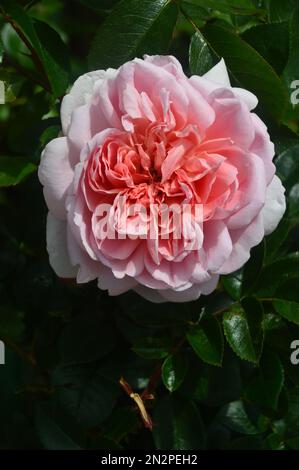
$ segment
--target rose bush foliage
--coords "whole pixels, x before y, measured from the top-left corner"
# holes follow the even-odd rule
[[[299,431],[298,404],[299,388],[296,342],[299,338],[298,255],[299,118],[296,81],[299,76],[298,10],[295,1],[266,0],[215,1],[187,0],[40,1],[34,2],[2,0],[0,7],[0,79],[4,84],[4,104],[0,104],[0,209],[1,213],[0,288],[0,339],[5,346],[5,365],[0,365],[0,448],[93,449],[298,449]],[[171,226],[156,228],[158,244],[131,240],[105,240],[97,238],[101,220],[96,208],[102,199],[117,207],[121,193],[130,194],[131,200],[202,203],[203,215],[193,221],[200,250],[186,250],[187,239],[177,246],[162,239],[160,229],[171,233]],[[141,402],[129,396],[133,390],[141,396]]]

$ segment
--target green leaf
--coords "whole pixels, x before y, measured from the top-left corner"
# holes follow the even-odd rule
[[[287,239],[291,228],[291,222],[287,219],[283,218],[274,232],[266,237],[266,264],[274,261],[278,257],[278,253],[284,255],[283,246]]]
[[[219,57],[223,57],[230,72],[235,79],[245,88],[256,94],[261,104],[272,118],[277,121],[281,121],[285,109],[287,104],[287,96],[286,91],[280,79],[271,66],[261,57],[259,53],[239,37],[233,33],[221,27],[210,24],[205,27],[202,32],[212,49],[216,52]]]
[[[259,10],[255,6],[251,0],[190,0],[188,2],[205,8],[209,8],[230,14],[245,15],[256,14]]]
[[[0,187],[4,187],[11,186],[15,185],[19,183],[36,170],[36,166],[32,163],[27,160],[23,157],[4,156],[0,156]]]
[[[277,74],[281,74],[286,65],[289,52],[289,31],[287,22],[281,22],[283,23],[271,24],[261,24],[251,28],[242,35],[242,38],[249,44],[273,67]],[[276,41],[273,41],[273,37],[275,37]]]
[[[69,73],[70,69],[69,56],[65,45],[56,31],[51,28],[48,24],[32,18],[17,4],[9,0],[2,0],[2,8],[7,16],[10,18],[10,22],[13,22],[15,28],[23,34],[34,50],[43,68],[52,90],[55,96],[59,96],[63,95],[69,83]]]
[[[299,252],[294,252],[280,259],[271,263],[264,267],[261,273],[258,285],[256,288],[255,296],[256,295],[261,298],[272,298],[280,285],[285,281],[292,278],[298,276],[299,264]]]
[[[231,274],[223,276],[221,276],[221,281],[224,288],[231,298],[235,300],[239,300],[241,296],[242,276],[243,275],[242,271],[238,271]]]
[[[294,12],[291,18],[289,23],[290,35],[290,48],[288,57],[288,61],[284,70],[283,75],[284,81],[288,90],[290,94],[290,112],[288,117],[291,119],[299,119],[298,89],[299,64],[298,53],[297,53],[299,46],[299,34],[298,30],[299,12],[299,7]],[[292,101],[297,98],[297,103]]]
[[[181,354],[175,354],[173,355],[169,355],[165,360],[162,367],[162,379],[165,386],[170,392],[173,392],[179,388],[183,381],[187,372],[187,368],[188,364],[186,360],[186,357]]]
[[[120,389],[118,385],[103,376],[101,371],[96,365],[90,364],[83,364],[74,366],[60,366],[54,370],[52,377],[52,383],[57,389],[58,400],[63,409],[70,415],[87,428],[98,426],[110,415],[115,405]]]
[[[189,58],[190,70],[192,74],[199,75],[201,76],[210,70],[214,64],[213,57],[208,45],[203,37],[198,30],[192,37],[191,39],[189,51]]]
[[[60,349],[63,364],[67,365],[89,363],[97,360],[101,358],[112,350],[114,346],[114,333],[108,318],[99,312],[85,312],[72,319],[62,332],[60,342]]]
[[[61,129],[60,125],[54,125],[47,127],[42,133],[39,139],[40,141],[41,147],[44,148],[48,142],[49,142],[55,138],[57,138],[59,133]]]
[[[297,217],[299,214],[299,182],[292,187],[292,188],[289,193],[288,199],[288,203],[289,207],[288,208],[288,212],[290,217]]]
[[[118,67],[127,61],[145,54],[158,54],[166,52],[172,37],[173,30],[177,19],[178,12],[176,4],[167,0],[143,0],[142,2],[138,0],[123,0],[117,4],[110,14],[104,21],[97,32],[92,44],[88,59],[90,69],[105,69],[109,67]]]
[[[8,55],[15,62],[29,72],[34,72],[34,66],[32,61],[30,58],[30,51],[9,23],[5,23],[0,32],[4,50],[6,55]]]
[[[133,344],[132,350],[137,354],[142,357],[146,359],[158,359],[166,357],[168,355],[171,348],[171,343],[170,338],[166,337],[162,338],[148,337],[144,337],[146,338],[141,338]]]
[[[285,448],[285,446],[281,436],[280,435],[275,433],[270,433],[266,438],[265,442],[265,446],[267,450],[284,450]]]
[[[4,84],[4,102],[7,103],[13,102],[17,97],[24,82],[24,78],[19,75],[8,70],[4,69],[0,70],[0,79]]]
[[[48,450],[78,450],[82,449],[84,441],[84,435],[77,423],[71,418],[59,407],[50,407],[48,403],[40,403],[37,408],[36,415],[36,420],[35,422],[38,435],[44,448]]]
[[[226,338],[233,351],[242,359],[257,363],[258,363],[262,352],[264,334],[262,326],[263,318],[263,309],[261,303],[253,298],[247,298],[242,301],[242,305],[232,307],[229,311],[224,314],[223,319],[223,327]]]
[[[261,272],[263,265],[265,254],[265,244],[263,240],[259,245],[251,249],[249,261],[246,264],[243,271],[242,284],[241,293],[242,291],[242,296],[247,295],[254,290],[255,284],[258,283],[259,276]]]
[[[286,0],[282,2],[281,0],[269,0],[269,14],[270,20],[273,24],[274,23],[285,21],[289,19],[292,15],[298,4],[297,0]]]
[[[224,425],[233,431],[241,434],[254,435],[258,434],[262,431],[259,431],[249,418],[243,402],[239,400],[230,403],[224,406],[220,411],[218,416],[218,420]]]
[[[156,447],[163,450],[188,450],[203,449],[205,445],[204,427],[197,407],[192,402],[182,399],[174,394],[166,397],[159,400],[154,410],[154,419],[155,425],[153,429],[153,435]]]
[[[189,357],[189,362],[190,366],[185,379],[179,390],[179,392],[188,398],[199,402],[205,405],[214,407],[219,406],[231,401],[238,400],[242,391],[242,386],[240,372],[240,362],[236,356],[227,348],[224,355],[223,364],[221,368],[216,368],[200,361],[195,357]]]
[[[206,363],[216,366],[221,366],[223,357],[223,337],[220,325],[216,318],[209,314],[208,316],[204,317],[198,325],[191,326],[187,332],[186,335],[188,341],[197,355]]]
[[[277,355],[271,352],[266,351],[265,350],[261,359],[259,368],[258,368],[255,376],[246,388],[245,393],[246,399],[254,403],[267,408],[271,408],[275,410],[277,407],[279,398],[284,382],[284,372],[283,367]]]
[[[279,175],[283,182],[283,183],[287,190],[291,189],[293,185],[298,182],[299,174],[299,142],[297,145],[293,145],[288,148],[282,152],[278,155],[275,161],[276,168]]]
[[[292,322],[299,325],[299,291],[298,293],[299,277],[294,278],[286,281],[281,284],[275,293],[273,305],[277,313],[279,313],[283,317]]]

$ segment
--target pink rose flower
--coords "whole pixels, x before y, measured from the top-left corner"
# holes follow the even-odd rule
[[[274,149],[265,125],[252,110],[257,106],[257,99],[253,94],[243,89],[231,87],[223,59],[205,75],[188,78],[175,58],[170,56],[145,56],[144,60],[136,59],[125,64],[117,70],[96,71],[82,75],[62,101],[61,112],[63,136],[52,140],[43,151],[39,173],[49,211],[47,222],[47,246],[51,265],[59,277],[76,279],[79,284],[98,279],[99,288],[108,290],[110,295],[117,295],[132,289],[149,300],[156,302],[167,301],[182,302],[196,299],[202,294],[209,294],[215,289],[220,275],[238,270],[249,258],[251,248],[260,243],[264,236],[275,229],[285,210],[284,188],[275,174],[275,167],[273,163]],[[185,223],[180,237],[175,237],[176,220],[174,215],[163,221],[161,212],[172,205],[191,208],[189,222]],[[130,213],[130,209],[136,204],[147,210]],[[156,210],[156,219],[150,220],[153,206]],[[109,228],[113,227],[116,237],[109,236]],[[123,208],[131,215],[123,220]],[[197,206],[202,210],[198,213],[194,210]]]

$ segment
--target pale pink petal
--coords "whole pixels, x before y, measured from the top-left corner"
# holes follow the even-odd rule
[[[49,209],[58,219],[66,219],[66,213],[65,202],[67,193],[73,181],[74,173],[69,160],[69,152],[70,152],[67,140],[65,137],[60,137],[55,139],[48,143],[43,152],[41,157],[41,161],[38,172],[39,179],[44,188],[44,196]]]
[[[78,268],[71,263],[68,251],[67,240],[67,222],[62,220],[57,219],[50,211],[47,217],[47,249],[49,256],[50,265],[58,276],[62,278],[75,278],[77,274]]]
[[[215,66],[202,76],[206,79],[226,87],[230,87],[230,81],[228,73],[224,59],[221,59]]]
[[[265,233],[267,235],[275,230],[284,213],[286,209],[286,202],[284,194],[285,190],[282,184],[280,179],[275,175],[272,181],[268,187],[267,187],[265,204],[261,212],[261,216],[262,215]]]
[[[75,82],[68,94],[66,94],[62,101],[60,109],[62,126],[64,134],[67,134],[71,120],[72,113],[77,107],[81,106],[91,99],[94,85],[97,80],[102,80],[113,73],[113,69],[108,69],[107,71],[101,70],[89,72],[79,77]]]
[[[221,267],[216,271],[220,274],[227,274],[237,270],[243,266],[248,260],[250,256],[250,249],[255,246],[259,244],[262,240],[264,236],[264,230],[263,219],[261,213],[259,213],[249,226],[244,229],[234,230],[230,231],[230,236],[232,240],[233,245],[233,249],[231,254]]]

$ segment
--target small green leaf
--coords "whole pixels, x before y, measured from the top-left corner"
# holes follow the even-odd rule
[[[205,445],[205,437],[203,424],[197,407],[190,401],[179,397],[174,394],[166,397],[159,400],[154,411],[154,419],[155,425],[153,429],[153,435],[156,447],[163,450],[182,450],[203,449]]]
[[[204,74],[210,70],[214,64],[213,57],[208,45],[203,37],[198,30],[192,37],[191,39],[189,51],[189,61],[191,73],[200,76]]]
[[[299,291],[298,293],[299,278],[295,277],[286,281],[281,284],[275,293],[273,303],[275,309],[281,316],[294,323],[299,325]]]
[[[240,373],[240,362],[235,354],[227,348],[224,354],[223,364],[221,368],[217,368],[204,363],[190,354],[189,359],[189,368],[185,379],[179,390],[179,392],[188,398],[199,402],[205,405],[215,407],[223,405],[227,403],[238,399],[242,391],[242,385]]]
[[[47,127],[42,133],[39,139],[40,141],[41,147],[44,148],[48,142],[57,137],[61,129],[62,128],[58,125],[54,125]]]
[[[235,300],[239,300],[241,296],[242,276],[243,275],[242,271],[238,271],[228,275],[224,275],[221,277],[221,281],[224,288],[231,298]]]
[[[66,412],[56,405],[52,407],[47,403],[40,403],[37,408],[36,417],[36,427],[38,435],[44,448],[48,450],[79,450],[83,448],[85,438],[83,433],[77,423],[65,413]]]
[[[263,240],[259,245],[253,248],[250,253],[250,259],[246,264],[243,271],[242,284],[241,293],[242,291],[242,296],[247,295],[254,290],[254,286],[258,281],[260,273],[262,269],[265,255],[265,244]]]
[[[267,408],[271,408],[275,410],[277,407],[279,398],[284,382],[284,372],[283,367],[277,355],[268,351],[264,351],[263,355],[260,362],[260,365],[256,372],[255,376],[246,388],[245,393],[246,399],[254,403]]]
[[[34,50],[48,80],[55,96],[59,96],[63,95],[69,83],[69,76],[70,68],[69,55],[65,45],[56,31],[50,27],[47,23],[31,18],[20,5],[10,0],[2,0],[2,9],[13,24],[16,30],[21,32],[26,38]]]
[[[262,326],[263,318],[263,309],[261,303],[252,298],[246,298],[242,303],[242,305],[233,307],[223,315],[223,327],[226,338],[233,351],[242,359],[257,363],[258,363],[262,352],[264,334]]]
[[[261,298],[273,298],[279,286],[285,281],[292,278],[298,276],[299,264],[299,252],[294,252],[275,261],[271,263],[264,267],[261,273],[260,277],[259,282],[256,288],[255,295]]]
[[[89,66],[91,70],[100,69],[105,69],[109,67],[118,67],[129,60],[147,54],[158,54],[163,53],[167,50],[171,40],[174,27],[177,20],[178,10],[175,2],[169,2],[169,0],[144,0],[141,2],[138,0],[122,0],[117,4],[110,14],[101,25],[93,41],[89,55]]]
[[[162,367],[162,379],[165,386],[170,392],[173,392],[179,388],[183,381],[185,377],[187,370],[187,366],[186,357],[180,354],[175,354],[173,355],[169,355],[165,360]]]
[[[265,242],[266,240],[266,264],[274,261],[276,257],[277,259],[278,255],[284,254],[283,246],[287,239],[290,232],[291,226],[291,222],[287,219],[283,218],[274,232],[266,237]]]
[[[248,415],[243,402],[239,400],[230,403],[224,406],[219,413],[218,418],[220,422],[231,430],[238,433],[252,435],[259,434],[260,432],[249,419]]]
[[[285,445],[282,438],[283,437],[278,434],[274,433],[270,433],[266,438],[265,442],[265,446],[267,450],[283,450],[285,449]]]
[[[202,319],[198,325],[192,326],[189,329],[186,334],[188,341],[198,356],[206,363],[216,366],[221,366],[223,355],[223,337],[221,328],[216,318],[210,315]]]
[[[15,185],[19,183],[36,170],[36,166],[32,163],[22,157],[4,156],[0,156],[0,187],[4,187],[11,186]]]
[[[290,190],[293,186],[293,185],[297,183],[299,178],[299,143],[296,145],[292,145],[280,152],[276,158],[275,163],[277,170],[278,174],[281,178],[283,183],[287,190]]]
[[[297,217],[299,214],[299,183],[296,183],[291,189],[288,196],[288,213],[291,218],[293,217]]]
[[[0,71],[0,79],[4,84],[4,102],[7,103],[13,102],[17,97],[24,82],[24,78],[17,74],[7,70],[3,69],[1,70]]]

